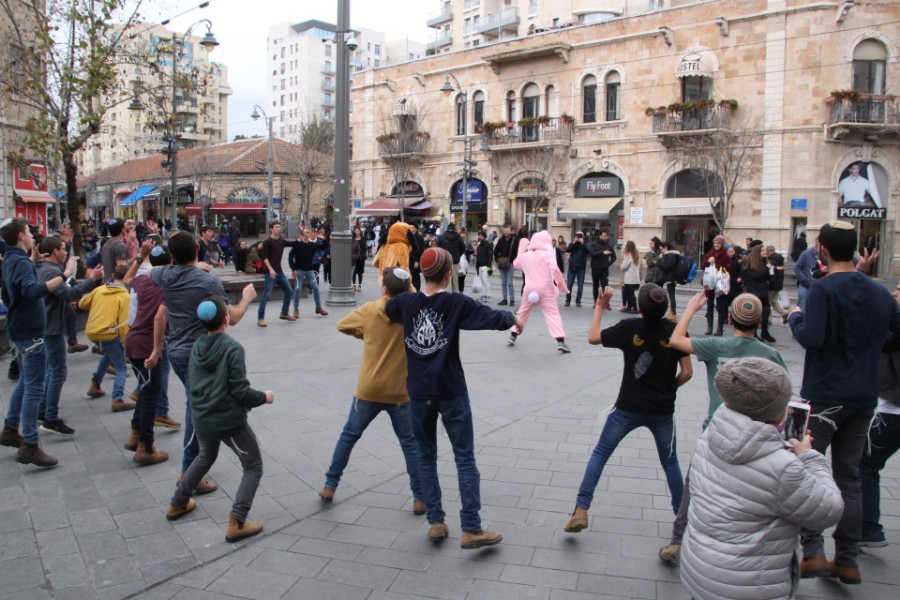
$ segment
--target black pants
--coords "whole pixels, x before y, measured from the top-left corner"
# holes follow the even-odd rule
[[[161,376],[162,372],[161,361],[157,362],[153,369],[146,369],[144,365],[144,359],[129,359],[133,370],[140,386],[140,390],[136,409],[134,410],[131,427],[137,429],[139,439],[148,450],[154,446],[154,425],[156,414],[156,405],[161,389]]]
[[[365,269],[365,258],[356,261],[353,266],[352,279],[352,283],[357,283],[357,281],[360,286],[362,283],[363,276]]]
[[[600,271],[592,270],[593,299],[594,299],[595,304],[599,296],[599,290],[601,286],[604,288],[608,287],[608,279],[609,275],[608,270]]]
[[[673,281],[664,283],[668,294],[669,300],[669,310],[672,314],[676,312],[676,307],[675,290],[677,284]]]
[[[636,293],[639,287],[639,284],[625,284],[623,287],[623,292],[625,296],[625,305],[627,309],[635,311],[637,310],[636,297]]]

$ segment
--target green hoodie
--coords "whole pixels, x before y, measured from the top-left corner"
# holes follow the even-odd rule
[[[201,336],[195,343],[190,354],[189,370],[191,413],[192,421],[197,435],[207,438],[224,438],[237,433],[246,426],[249,409],[265,404],[265,393],[251,388],[246,376],[245,352],[241,344],[225,333]]]

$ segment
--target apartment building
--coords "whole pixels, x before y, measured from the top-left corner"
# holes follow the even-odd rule
[[[479,226],[524,225],[570,239],[577,230],[590,238],[606,230],[619,244],[631,239],[644,248],[653,235],[667,239],[688,255],[698,258],[723,223],[725,235],[740,244],[745,237],[760,238],[788,253],[804,233],[811,242],[821,225],[839,218],[853,221],[860,230],[860,247],[883,249],[877,272],[886,277],[900,274],[900,252],[895,244],[900,196],[900,124],[898,44],[900,29],[892,3],[818,2],[809,0],[533,2],[456,0],[442,5],[439,24],[454,40],[426,59],[364,73],[352,87],[354,141],[351,190],[359,214],[397,214],[401,195],[406,206],[434,207],[411,213],[460,221],[463,198],[467,198],[466,224],[471,236]],[[520,23],[493,36],[482,31],[465,38],[466,20],[516,9]],[[743,147],[751,158],[745,176],[734,182],[711,158],[733,157]]]
[[[211,60],[211,51],[201,45],[202,36],[192,35],[186,38],[162,26],[139,26],[134,27],[134,37],[127,36],[125,51],[141,59],[119,67],[126,91],[121,101],[107,112],[100,133],[93,138],[77,158],[80,174],[88,175],[133,159],[157,153],[166,145],[164,123],[175,118],[178,148],[186,149],[227,142],[228,98],[233,92],[228,83],[227,66]],[[136,110],[132,98],[138,99],[142,109]],[[175,91],[173,107],[173,82],[178,82]]]
[[[266,66],[267,77],[265,110],[269,117],[274,117],[273,134],[281,138],[296,141],[302,124],[313,118],[333,120],[336,97],[336,49],[334,41],[336,26],[316,19],[293,24],[283,23],[270,27],[267,45]],[[384,33],[358,27],[351,32],[357,43],[357,50],[351,52],[350,67],[351,76],[362,71],[423,58],[424,44],[405,39],[388,42]]]

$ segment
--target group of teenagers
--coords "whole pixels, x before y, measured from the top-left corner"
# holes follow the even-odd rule
[[[607,285],[598,292],[587,342],[622,351],[624,365],[619,393],[589,460],[565,531],[576,533],[590,528],[588,513],[605,465],[618,445],[631,431],[645,426],[653,434],[676,514],[671,542],[659,551],[660,559],[681,567],[681,580],[694,598],[793,598],[801,577],[835,577],[845,584],[860,583],[859,547],[885,545],[878,515],[877,473],[896,447],[897,390],[900,325],[900,287],[893,296],[862,272],[877,255],[853,263],[857,232],[851,224],[839,221],[822,226],[815,249],[827,274],[809,286],[803,302],[787,316],[793,335],[806,351],[800,397],[809,403],[811,416],[806,434],[786,440],[782,430],[793,388],[779,353],[754,335],[765,324],[766,306],[756,293],[737,294],[726,308],[734,336],[689,337],[691,319],[709,304],[705,292],[692,297],[678,322],[671,319],[670,293],[655,283],[643,283],[636,294],[637,315],[604,328],[603,320],[614,293]],[[442,421],[452,447],[459,482],[461,548],[472,549],[500,543],[502,534],[482,528],[472,411],[459,351],[461,330],[523,330],[523,311],[496,310],[451,289],[453,255],[441,247],[429,247],[416,258],[424,283],[416,289],[408,265],[379,265],[382,297],[345,315],[337,330],[363,340],[363,354],[355,395],[319,496],[332,502],[355,443],[379,412],[388,412],[405,457],[414,513],[426,515],[429,539],[437,543],[450,536],[437,471],[437,422]],[[153,426],[163,351],[186,390],[185,443],[181,474],[166,513],[174,521],[197,507],[193,496],[214,491],[217,485],[205,478],[223,442],[236,453],[244,472],[234,500],[226,538],[230,543],[262,531],[262,525],[247,519],[262,473],[262,456],[247,417],[250,409],[274,401],[274,393],[254,390],[247,379],[243,347],[226,332],[241,320],[256,294],[251,284],[244,288],[239,304],[229,304],[220,280],[197,258],[198,244],[188,232],[178,231],[167,239],[146,240],[136,258],[115,266],[112,287],[130,277],[138,297],[137,315],[125,338],[128,357],[141,386],[128,444],[143,448],[151,464],[168,458],[153,447]],[[26,221],[13,218],[0,226],[7,248],[2,267],[4,299],[10,308],[6,332],[17,349],[22,375],[10,399],[0,444],[18,448],[17,461],[48,466],[28,458],[40,451],[35,423],[44,388],[46,313],[38,301],[67,284],[76,264],[70,259],[57,277],[39,282],[33,262],[39,257]],[[693,377],[692,354],[707,367],[709,413],[685,478],[677,460],[674,415],[678,389]],[[539,231],[521,248],[516,260],[526,272],[525,300],[544,308],[540,279],[565,292],[550,235]],[[875,492],[860,484],[860,463],[867,455]],[[822,531],[834,525],[835,556],[827,560]],[[870,436],[870,427],[894,425],[886,437]],[[128,335],[139,333],[131,351]],[[822,455],[831,447],[831,467]]]

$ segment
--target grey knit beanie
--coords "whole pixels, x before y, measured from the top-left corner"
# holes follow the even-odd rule
[[[721,367],[715,378],[715,386],[728,408],[745,415],[755,421],[767,423],[774,422],[780,419],[791,397],[792,387],[787,372],[777,364],[763,358],[752,357],[732,360]]]

